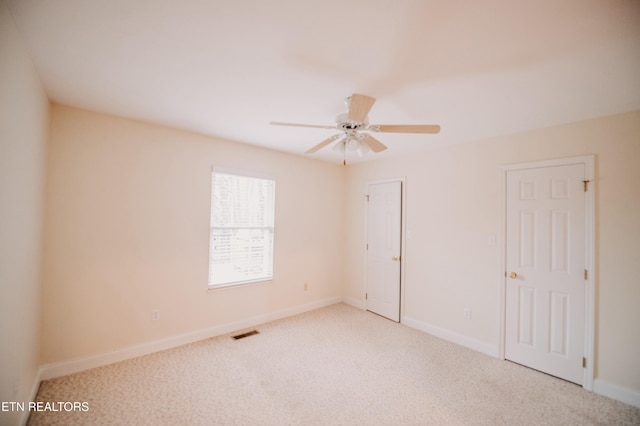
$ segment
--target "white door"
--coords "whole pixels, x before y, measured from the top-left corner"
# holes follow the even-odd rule
[[[366,282],[366,309],[373,312],[397,322],[400,322],[401,226],[401,216],[402,184],[399,180],[394,182],[368,184],[367,231]]]
[[[505,357],[515,362],[581,385],[584,377],[583,358],[585,351],[585,314],[586,216],[585,194],[584,190],[585,168],[584,163],[549,167],[507,171],[506,234],[506,290]]]

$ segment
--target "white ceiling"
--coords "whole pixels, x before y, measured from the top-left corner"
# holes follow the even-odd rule
[[[52,102],[122,116],[298,154],[337,132],[331,130],[269,126],[270,120],[332,125],[337,114],[347,111],[343,99],[355,92],[378,98],[369,116],[372,124],[441,124],[442,130],[439,135],[385,134],[375,136],[390,148],[381,154],[367,154],[367,160],[481,139],[590,118],[640,109],[640,1],[634,0],[272,0],[7,0],[8,6]],[[342,156],[325,147],[315,157],[341,164]]]

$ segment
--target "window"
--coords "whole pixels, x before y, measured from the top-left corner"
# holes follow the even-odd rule
[[[212,288],[268,280],[272,279],[273,259],[275,180],[259,178],[214,171],[212,173],[212,185],[210,231],[209,272],[209,287]]]

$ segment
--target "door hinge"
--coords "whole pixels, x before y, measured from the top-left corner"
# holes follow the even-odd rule
[[[368,242],[366,245],[366,250],[368,250]]]
[[[368,293],[365,293],[365,300],[368,300]]]
[[[584,271],[584,280],[587,280],[588,278],[588,272],[586,268]]]
[[[369,202],[370,197],[369,197],[368,193],[366,196],[365,194],[366,201]]]
[[[587,180],[584,180],[583,183],[584,192],[587,192],[588,188],[588,183],[591,181]]]
[[[586,357],[583,357],[582,360],[582,367],[585,368],[587,367],[587,361]]]

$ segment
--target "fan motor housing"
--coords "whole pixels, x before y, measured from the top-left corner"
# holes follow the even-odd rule
[[[346,132],[364,129],[368,127],[368,119],[362,122],[350,120],[348,118],[348,113],[344,113],[337,116],[336,121],[337,125],[336,126],[337,128]]]

